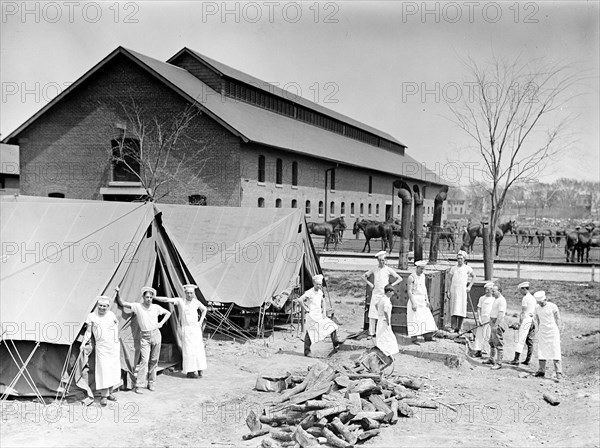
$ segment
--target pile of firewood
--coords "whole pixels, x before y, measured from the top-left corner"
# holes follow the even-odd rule
[[[265,405],[262,414],[258,416],[251,412],[246,421],[251,433],[243,436],[244,440],[269,434],[271,439],[264,438],[261,443],[262,448],[287,447],[310,447],[322,444],[337,448],[344,448],[359,444],[376,435],[386,426],[396,424],[399,418],[409,418],[414,415],[415,407],[438,409],[438,401],[418,399],[417,392],[424,384],[418,379],[401,376],[393,376],[386,378],[380,373],[356,373],[364,369],[359,363],[356,367],[343,366],[336,368],[329,366],[312,366],[305,375],[289,375],[282,380],[288,386],[275,399]]]

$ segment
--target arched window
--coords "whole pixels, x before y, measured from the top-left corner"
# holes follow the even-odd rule
[[[355,213],[355,205],[353,201],[351,204],[350,211],[351,215],[354,215]]]
[[[265,202],[264,198],[260,197],[259,199],[258,197],[258,207],[260,208],[264,208],[265,206]]]
[[[277,198],[275,202],[275,207],[277,208],[281,208],[282,206],[282,200],[279,198]]]
[[[318,208],[318,213],[319,215],[323,215],[324,209],[324,205],[323,201],[319,201]]]
[[[330,203],[330,215],[334,215],[335,213],[335,203],[336,202],[332,201]]]
[[[276,162],[276,184],[280,185],[284,182],[282,182],[283,176],[283,164],[282,159],[278,158]]]
[[[401,206],[399,205],[397,205],[397,214],[400,215],[401,213]]]
[[[259,155],[258,164],[258,182],[260,182],[264,183],[265,181],[265,170],[266,172],[265,163],[265,156],[261,155]]]
[[[372,213],[372,204],[369,203],[368,206],[368,215],[371,215]]]
[[[341,215],[345,215],[345,202],[341,202],[340,209],[340,213]]]
[[[308,216],[309,215],[311,214],[311,204],[310,200],[307,200],[305,204],[305,212]]]
[[[379,204],[376,204],[376,215],[379,215],[380,211],[380,207]]]
[[[298,184],[298,163],[294,161],[292,164],[292,186],[297,186]]]
[[[364,205],[362,202],[360,205],[360,215],[364,215]]]
[[[291,208],[297,208],[297,200],[295,199],[294,198],[291,202]]]

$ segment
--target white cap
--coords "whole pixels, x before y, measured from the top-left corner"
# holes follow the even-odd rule
[[[467,252],[463,250],[459,250],[457,254],[457,256],[459,255],[463,256],[466,260],[468,254],[467,253]]]
[[[493,282],[489,282],[485,284],[484,287],[485,288],[492,288],[494,287],[494,283]]]
[[[381,251],[375,254],[375,256],[376,258],[385,257],[387,256],[387,252],[385,251]]]
[[[421,261],[416,261],[414,262],[415,266],[419,267],[423,267],[427,266],[428,262],[424,260],[419,260]]]
[[[546,295],[545,291],[538,291],[534,293],[534,297],[536,300],[537,301],[542,301],[546,299]]]
[[[320,274],[314,275],[312,279],[314,283],[318,284],[322,284],[324,276]]]
[[[151,292],[155,297],[157,293],[156,289],[153,288],[148,286],[145,286],[141,288],[141,294],[143,295],[147,292]]]
[[[197,285],[193,284],[185,284],[187,285],[183,285],[183,287],[184,291],[189,292],[187,291],[194,292],[195,289],[198,288]]]
[[[106,296],[100,296],[96,297],[97,304],[103,304],[110,305],[110,297]]]
[[[524,282],[523,282],[518,285],[518,288],[529,288],[530,286],[530,282],[526,282],[528,281]]]

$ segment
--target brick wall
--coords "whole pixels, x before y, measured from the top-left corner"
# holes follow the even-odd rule
[[[100,188],[109,186],[111,172],[108,160],[112,139],[119,137],[120,131],[116,125],[127,122],[121,104],[131,104],[132,99],[141,107],[147,117],[156,117],[163,122],[184,111],[187,105],[183,98],[155,79],[124,56],[120,55],[84,82],[74,91],[59,102],[18,136],[21,158],[21,193],[27,195],[46,196],[50,193],[64,193],[66,198],[101,199]],[[166,189],[169,193],[161,202],[187,203],[189,194],[205,194],[209,205],[239,206],[240,200],[239,177],[239,139],[206,115],[202,114],[194,118],[185,139],[186,149],[183,153],[185,172],[180,182],[171,182]],[[193,179],[199,172],[203,180]]]

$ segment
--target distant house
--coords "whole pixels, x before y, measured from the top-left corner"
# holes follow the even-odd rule
[[[19,180],[20,176],[19,157],[19,147],[16,145],[11,145],[2,143],[0,146],[0,194],[4,195],[9,194],[19,194]]]
[[[471,215],[471,208],[470,203],[466,194],[461,188],[453,188],[449,190],[448,194],[446,208],[447,206],[447,220],[457,220],[468,219]]]

